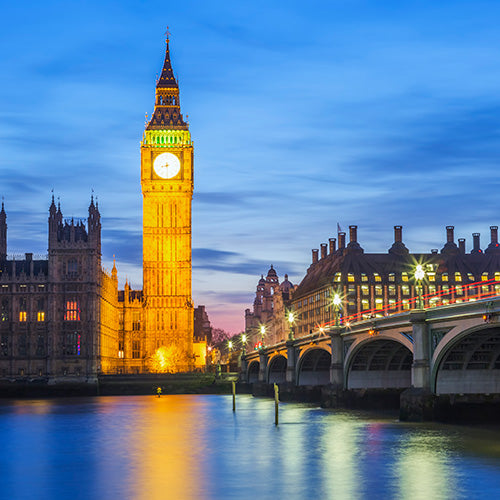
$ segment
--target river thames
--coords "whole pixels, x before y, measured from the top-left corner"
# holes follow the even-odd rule
[[[411,424],[398,422],[396,417],[380,417],[349,411],[327,410],[308,405],[280,403],[280,426],[274,426],[274,401],[245,395],[237,396],[237,411],[233,415],[231,396],[177,395],[173,396],[137,396],[34,400],[0,400],[0,471],[2,477],[0,495],[1,499],[265,499],[269,498],[302,499],[314,498],[329,499],[477,499],[500,498],[500,433],[497,429],[433,424]]]

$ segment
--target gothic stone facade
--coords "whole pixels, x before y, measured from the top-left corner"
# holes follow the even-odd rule
[[[33,254],[27,253],[23,259],[7,258],[7,232],[6,215],[3,203],[0,215],[0,377],[10,379],[19,377],[48,379],[52,381],[65,380],[94,381],[98,373],[113,370],[116,356],[118,339],[117,296],[118,281],[115,268],[110,275],[101,269],[101,227],[99,210],[92,200],[89,207],[87,221],[63,220],[61,209],[56,207],[53,199],[49,212],[48,258],[34,259]]]

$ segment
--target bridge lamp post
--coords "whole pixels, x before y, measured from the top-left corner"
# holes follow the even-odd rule
[[[264,348],[264,337],[266,333],[266,329],[265,325],[261,325],[260,327],[261,341],[261,347]]]
[[[233,345],[233,343],[230,339],[228,342],[228,351],[229,349],[228,356],[228,362],[227,371],[229,374],[230,370],[231,356],[231,352]]]
[[[421,309],[423,308],[422,293],[422,280],[423,280],[425,276],[425,272],[422,265],[421,264],[417,264],[414,276],[417,284],[418,304],[418,308]]]
[[[288,339],[289,341],[293,341],[294,339],[293,324],[295,320],[294,314],[293,311],[289,311],[287,316],[287,320],[289,324],[289,332]]]
[[[242,356],[245,356],[246,352],[246,347],[247,337],[245,333],[241,335],[242,347]]]
[[[335,292],[333,299],[334,310],[335,326],[339,327],[339,310],[341,303],[341,299],[339,294]]]

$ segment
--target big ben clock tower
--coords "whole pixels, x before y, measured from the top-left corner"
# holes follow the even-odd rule
[[[184,120],[180,109],[179,88],[172,69],[169,50],[169,39],[167,38],[166,52],[162,71],[156,85],[154,113],[146,127],[141,145],[141,182],[143,197],[143,270],[145,350],[148,358],[161,351],[168,354],[168,369],[176,371],[184,371],[189,369],[192,363],[193,323],[192,284],[191,229],[192,220],[191,210],[193,187],[193,148],[188,125]],[[167,348],[158,351],[162,346]]]

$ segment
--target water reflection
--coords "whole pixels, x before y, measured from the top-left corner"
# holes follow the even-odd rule
[[[403,498],[420,499],[478,498],[478,491],[485,498],[500,497],[500,456],[482,453],[491,449],[475,430],[434,425],[410,425],[350,412],[328,411],[306,405],[280,404],[280,426],[274,426],[274,404],[272,400],[238,396],[236,413],[232,412],[231,396],[149,396],[145,397],[111,397],[31,401],[0,401],[0,458],[1,498],[12,499],[164,499],[276,499],[330,498],[341,499]],[[500,441],[498,431],[488,434],[488,443]]]
[[[127,446],[129,457],[133,464],[132,473],[124,478],[129,483],[133,498],[151,500],[170,498],[191,499],[203,498],[203,485],[207,479],[198,457],[203,457],[206,453],[204,435],[204,428],[207,423],[204,400],[179,396],[155,398],[135,410],[133,417],[133,429],[129,432]]]
[[[458,487],[453,466],[453,455],[450,449],[450,437],[437,432],[422,429],[418,432],[412,432],[401,437],[397,453],[398,456],[395,469],[397,473],[399,498],[411,498],[417,500],[427,500],[431,498],[438,500],[457,498],[461,496]]]

